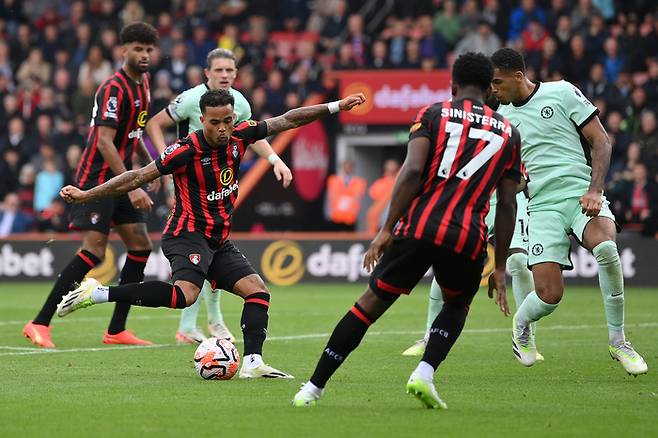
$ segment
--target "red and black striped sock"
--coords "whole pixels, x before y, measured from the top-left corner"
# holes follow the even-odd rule
[[[439,365],[447,356],[450,350],[462,332],[468,313],[469,305],[461,301],[453,302],[446,301],[444,304],[441,311],[431,326],[429,340],[424,353],[422,360],[432,366],[435,370]]]
[[[90,270],[102,261],[88,250],[82,250],[76,254],[66,267],[60,273],[47,299],[39,313],[33,320],[33,324],[45,325],[49,325],[59,303],[62,299],[64,295],[74,288],[74,283],[78,283],[82,281],[85,276]]]
[[[151,250],[129,251],[128,250],[125,263],[120,274],[119,283],[121,285],[132,283],[138,283],[144,280],[144,270]],[[124,330],[130,307],[130,303],[117,302],[108,328],[108,333],[112,335],[117,334]]]
[[[328,380],[341,365],[347,357],[360,343],[367,331],[370,325],[374,322],[356,302],[355,304],[340,321],[335,328],[323,352],[312,376],[310,380],[314,385],[320,388],[324,388]]]
[[[162,281],[150,281],[141,283],[132,283],[124,285],[109,287],[108,302],[120,302],[145,307],[159,307],[182,308],[186,308],[186,301],[185,296],[181,288]]]
[[[245,297],[241,319],[241,328],[243,333],[244,347],[244,356],[251,354],[262,354],[262,348],[267,334],[268,318],[268,313],[270,298],[269,292],[256,292]]]

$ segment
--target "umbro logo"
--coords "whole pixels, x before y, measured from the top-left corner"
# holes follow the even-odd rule
[[[205,157],[200,160],[203,166],[205,166],[211,164],[212,160],[211,157]]]
[[[140,99],[135,99],[134,102],[135,107],[139,107],[141,103]]]

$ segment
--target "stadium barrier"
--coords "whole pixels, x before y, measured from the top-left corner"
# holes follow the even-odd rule
[[[272,233],[258,234],[236,233],[232,240],[270,284],[285,286],[306,282],[366,283],[368,275],[362,268],[363,255],[370,243],[370,236],[360,233]],[[30,233],[0,240],[0,281],[53,281],[79,247],[80,236],[76,234],[47,235]],[[626,284],[634,286],[658,286],[654,257],[658,252],[658,240],[622,234],[618,241]],[[597,285],[597,264],[591,254],[574,244],[570,255],[575,269],[565,272],[566,283],[574,285]],[[115,280],[125,260],[125,248],[117,236],[111,236],[105,261],[89,274],[104,282],[111,282]],[[147,279],[169,280],[170,274],[169,265],[160,248],[160,235],[154,233],[151,237],[154,243],[154,250],[149,258],[145,272]],[[483,282],[494,267],[490,258],[483,274]],[[424,281],[429,282],[432,274],[428,273]],[[493,256],[493,250],[489,247],[489,254]]]

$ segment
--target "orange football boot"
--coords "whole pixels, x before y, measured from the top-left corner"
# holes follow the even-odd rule
[[[30,321],[24,326],[22,334],[29,339],[31,343],[40,347],[49,348],[55,348],[55,346],[51,339],[50,326],[47,326],[35,324],[31,321]]]
[[[131,330],[125,330],[111,336],[107,331],[104,332],[103,341],[104,344],[113,344],[136,345],[152,345],[153,343],[149,341],[138,338]]]

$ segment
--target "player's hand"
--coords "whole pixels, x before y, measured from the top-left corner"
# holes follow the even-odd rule
[[[372,272],[384,251],[392,242],[392,236],[390,232],[381,230],[371,243],[364,257],[363,266],[368,272]]]
[[[289,187],[293,179],[291,171],[285,163],[281,159],[277,159],[274,163],[273,167],[273,171],[277,180],[277,181],[281,181],[284,188]]]
[[[86,191],[81,190],[78,188],[71,185],[67,185],[60,190],[60,196],[68,203],[73,203],[75,204],[85,202],[86,195]]]
[[[488,294],[489,298],[493,298],[495,303],[497,304],[505,316],[511,316],[506,294],[506,273],[504,269],[500,270],[496,270],[489,276],[488,283]],[[494,289],[496,293],[494,298]]]
[[[154,193],[158,193],[162,186],[161,179],[157,178],[153,180],[148,184],[147,189],[148,191]]]
[[[145,211],[149,212],[153,206],[153,202],[147,193],[143,189],[139,188],[128,193],[128,196],[134,208],[141,211]]]
[[[589,217],[593,217],[598,216],[601,210],[602,206],[602,197],[601,192],[593,191],[589,191],[580,198],[580,202],[582,213],[585,214]]]
[[[360,105],[366,101],[364,93],[357,93],[348,96],[344,98],[339,101],[339,109],[342,111],[349,111],[354,107]]]

